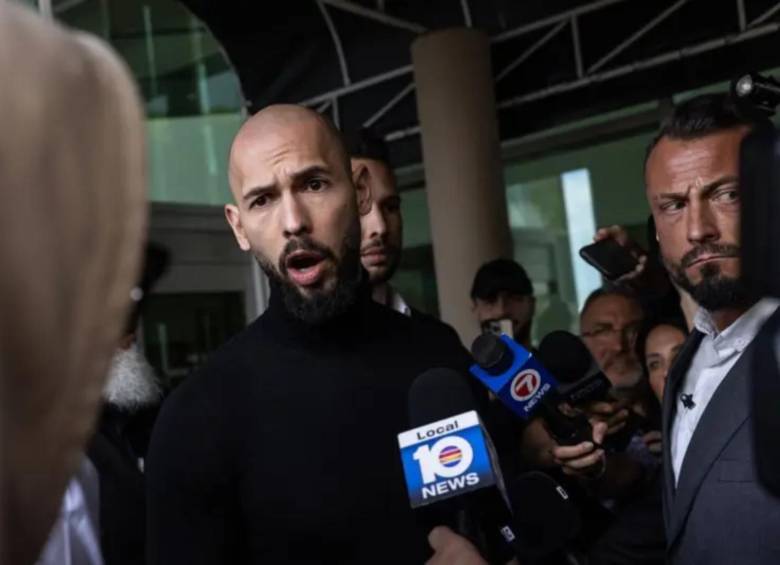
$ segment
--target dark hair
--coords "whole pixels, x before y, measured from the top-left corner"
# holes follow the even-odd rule
[[[652,151],[662,138],[667,137],[672,139],[687,140],[702,138],[717,132],[741,126],[747,126],[752,129],[772,127],[771,122],[767,116],[751,106],[738,103],[727,93],[717,93],[697,96],[676,105],[671,112],[663,120],[659,130],[647,149],[645,157],[645,167]]]
[[[680,317],[662,317],[649,320],[644,323],[637,337],[635,345],[637,356],[645,373],[646,357],[646,349],[645,344],[651,332],[656,328],[663,325],[671,326],[681,331],[683,335],[688,336],[688,329],[684,319]]]
[[[379,161],[389,166],[387,146],[382,138],[372,130],[368,128],[361,128],[360,130],[347,132],[343,135],[346,149],[351,158],[361,158]]]
[[[644,316],[644,309],[641,302],[635,293],[626,287],[620,286],[614,286],[612,287],[602,287],[595,290],[587,297],[580,313],[580,318],[590,308],[595,301],[603,297],[616,296],[620,296],[636,303],[643,311]]]
[[[470,295],[472,300],[480,299],[493,301],[501,291],[524,296],[533,296],[533,285],[526,271],[518,262],[508,259],[496,259],[483,264],[478,270],[472,284]]]

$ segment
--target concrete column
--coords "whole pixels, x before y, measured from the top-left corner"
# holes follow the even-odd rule
[[[412,49],[418,111],[421,128],[425,173],[440,310],[443,319],[456,329],[467,347],[478,333],[478,325],[472,313],[469,292],[476,270],[486,261],[500,257],[512,258],[512,241],[508,223],[488,37],[478,30],[457,28],[429,33],[415,40]]]

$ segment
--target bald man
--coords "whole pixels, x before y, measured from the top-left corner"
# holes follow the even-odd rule
[[[425,540],[431,524],[419,524],[409,505],[397,447],[397,434],[408,427],[407,398],[410,385],[419,374],[435,366],[465,370],[469,359],[453,333],[435,331],[372,301],[368,279],[360,264],[360,215],[371,209],[367,187],[353,181],[349,160],[336,129],[318,114],[296,106],[271,106],[251,118],[239,131],[230,153],[230,182],[235,201],[224,208],[240,249],[252,253],[271,280],[269,309],[245,330],[212,355],[207,365],[185,381],[166,403],[156,425],[148,458],[150,563],[225,564],[258,563],[422,563],[430,553]]]

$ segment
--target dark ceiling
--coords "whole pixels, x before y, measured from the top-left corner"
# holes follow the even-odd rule
[[[387,138],[395,166],[420,162],[420,144],[409,46],[419,33],[465,24],[483,30],[492,40],[492,53],[501,136],[504,141],[606,111],[668,97],[678,92],[729,79],[744,71],[780,66],[779,36],[780,4],[777,0],[392,0],[292,0],[272,2],[225,0],[182,0],[212,31],[236,68],[250,113],[273,102],[305,103],[334,115],[343,130],[358,129],[393,100],[397,102],[371,126]]]

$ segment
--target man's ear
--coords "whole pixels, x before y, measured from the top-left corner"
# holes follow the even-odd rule
[[[250,251],[250,246],[249,242],[242,224],[239,210],[237,206],[230,204],[226,204],[224,208],[225,216],[232,229],[233,233],[240,248],[244,251]]]
[[[373,204],[370,186],[370,172],[367,166],[361,163],[356,166],[353,171],[353,183],[356,189],[356,195],[359,213],[362,216],[367,215],[371,210]]]

